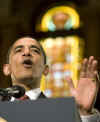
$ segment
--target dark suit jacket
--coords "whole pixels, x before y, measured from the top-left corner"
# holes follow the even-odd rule
[[[47,98],[43,93],[42,91],[38,97],[39,98]]]

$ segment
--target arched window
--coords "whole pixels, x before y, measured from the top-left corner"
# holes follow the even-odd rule
[[[42,31],[44,32],[49,31],[53,31],[53,32],[57,30],[64,30],[62,29],[66,30],[75,29],[79,27],[80,25],[80,20],[79,16],[77,12],[74,8],[67,6],[56,6],[58,7],[54,7],[50,9],[45,13],[44,14],[42,18],[41,19],[40,24],[39,22],[36,26],[36,30],[38,31]]]

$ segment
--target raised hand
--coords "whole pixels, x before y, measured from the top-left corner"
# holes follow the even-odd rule
[[[96,97],[99,86],[99,81],[97,71],[97,63],[98,65],[97,59],[96,61],[92,55],[89,59],[84,59],[82,65],[79,79],[77,88],[74,87],[72,79],[69,77],[67,77],[67,81],[69,85],[70,89],[70,93],[72,97],[73,95],[75,98],[80,111],[80,114],[84,115],[86,114],[90,114],[91,111],[95,102]]]

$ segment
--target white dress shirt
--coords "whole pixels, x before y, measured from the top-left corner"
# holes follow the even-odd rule
[[[95,109],[93,109],[93,111],[91,115],[85,116],[81,116],[82,122],[100,122],[100,113]]]

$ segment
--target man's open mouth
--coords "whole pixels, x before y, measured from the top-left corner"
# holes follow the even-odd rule
[[[25,68],[31,68],[33,63],[32,62],[31,60],[27,59],[28,60],[24,60],[23,63]]]

